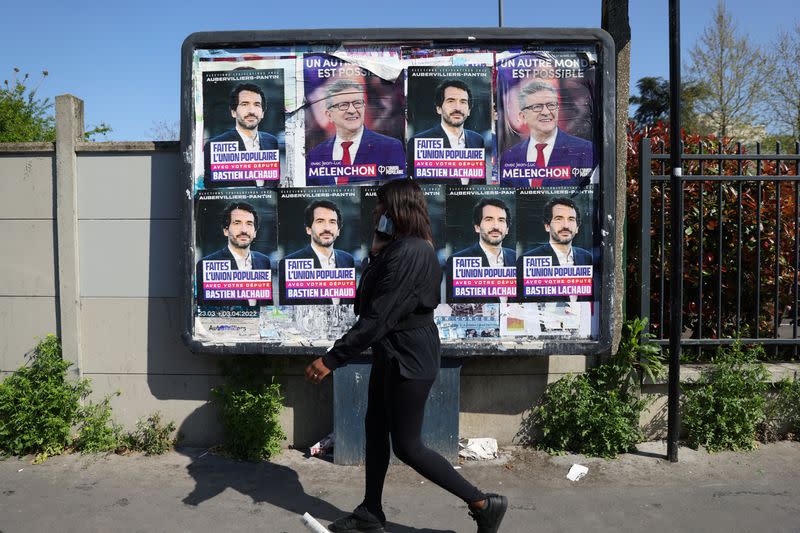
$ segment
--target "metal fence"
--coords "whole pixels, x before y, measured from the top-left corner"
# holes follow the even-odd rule
[[[800,143],[795,143],[794,154],[782,154],[778,143],[775,154],[763,154],[759,143],[753,153],[747,153],[740,143],[728,148],[716,142],[716,153],[704,153],[703,144],[684,147],[683,163],[684,227],[684,265],[670,265],[670,193],[669,156],[662,143],[653,150],[650,139],[643,138],[639,151],[641,228],[639,257],[640,293],[640,316],[649,318],[655,342],[666,346],[669,342],[670,275],[681,271],[684,289],[682,346],[697,346],[698,352],[706,347],[732,343],[736,340],[774,346],[773,350],[796,358],[798,353],[798,277],[800,267]]]

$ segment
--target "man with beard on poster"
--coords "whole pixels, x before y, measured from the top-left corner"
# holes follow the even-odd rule
[[[196,265],[197,305],[267,305],[268,301],[262,300],[206,300],[204,296],[203,283],[203,262],[208,261],[218,261],[225,260],[229,262],[230,270],[269,270],[271,266],[270,260],[266,255],[250,249],[251,244],[255,238],[259,227],[259,217],[255,209],[251,204],[244,202],[235,202],[228,205],[221,214],[221,224],[223,233],[228,240],[227,246],[202,258]]]
[[[595,166],[594,148],[592,142],[568,134],[558,128],[559,112],[559,95],[556,89],[549,83],[537,80],[529,83],[520,90],[518,97],[520,120],[528,126],[530,134],[529,138],[505,150],[500,157],[500,185],[520,188],[558,186],[573,186],[589,183],[591,171]],[[502,176],[509,168],[524,163],[532,163],[538,169],[559,167],[566,170],[566,176],[551,177],[545,176],[533,179],[523,178],[507,178]],[[588,169],[585,176],[575,173],[574,169]]]
[[[501,246],[508,233],[511,222],[511,213],[505,202],[497,198],[481,198],[474,206],[472,219],[475,231],[479,237],[477,242],[471,246],[455,253],[446,260],[446,287],[447,301],[451,303],[453,295],[453,259],[459,257],[480,257],[482,267],[514,267],[516,260],[516,254],[513,249]],[[490,298],[471,298],[464,301],[475,301],[498,302],[499,298],[494,297]]]
[[[434,98],[436,112],[441,118],[440,124],[434,127],[416,134],[408,141],[407,150],[409,174],[413,174],[414,148],[416,139],[442,139],[444,148],[448,149],[453,148],[484,148],[484,139],[479,133],[465,128],[464,124],[470,115],[472,107],[472,93],[470,88],[464,81],[448,79],[438,85],[435,91]],[[474,179],[466,183],[473,182],[480,183],[486,180]]]
[[[340,234],[342,225],[342,217],[340,209],[335,203],[328,200],[315,200],[304,209],[304,218],[305,230],[310,239],[309,245],[288,255],[281,262],[279,268],[279,282],[281,305],[295,305],[352,303],[353,298],[324,298],[314,299],[288,298],[285,284],[286,276],[285,263],[287,259],[313,259],[314,269],[354,268],[354,259],[352,255],[342,250],[334,249],[334,243]]]
[[[251,83],[240,83],[235,86],[229,97],[229,107],[231,116],[235,121],[235,127],[220,134],[210,139],[204,146],[204,160],[205,164],[204,179],[205,188],[213,188],[221,186],[233,186],[242,187],[263,185],[264,180],[252,180],[223,182],[211,180],[211,143],[224,142],[238,142],[238,151],[279,150],[278,141],[276,137],[266,132],[258,131],[258,127],[265,114],[267,103],[265,94],[259,86]]]
[[[403,177],[405,170],[405,157],[402,143],[397,139],[371,131],[365,125],[366,99],[363,85],[352,80],[340,79],[330,84],[325,91],[325,116],[335,125],[336,135],[310,149],[306,157],[306,185],[331,185],[364,182]],[[361,170],[369,171],[362,174]]]
[[[544,229],[549,235],[549,243],[534,248],[523,253],[517,265],[518,287],[523,287],[523,265],[524,257],[551,257],[551,264],[555,266],[589,266],[593,264],[592,253],[571,243],[578,234],[581,220],[579,212],[574,201],[566,197],[556,197],[549,200],[543,208],[543,217]],[[592,301],[592,296],[536,296],[525,298],[529,301]]]

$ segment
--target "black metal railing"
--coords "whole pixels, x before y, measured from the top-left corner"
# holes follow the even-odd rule
[[[763,154],[759,143],[754,153],[746,153],[739,142],[731,153],[723,153],[722,143],[714,143],[719,147],[715,153],[703,153],[703,145],[684,147],[683,163],[684,227],[684,265],[670,265],[670,180],[669,155],[661,142],[653,152],[650,139],[643,138],[639,151],[641,232],[639,241],[640,316],[650,318],[650,331],[655,334],[654,343],[669,344],[670,275],[681,271],[684,285],[682,346],[708,347],[731,343],[738,339],[745,343],[773,344],[776,355],[780,345],[788,346],[790,356],[796,358],[800,344],[798,336],[798,275],[800,268],[800,143],[795,143],[795,154],[782,154],[778,143],[775,154]]]

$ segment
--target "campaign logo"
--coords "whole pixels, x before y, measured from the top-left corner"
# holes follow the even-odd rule
[[[474,179],[485,179],[486,174],[484,158],[486,151],[482,148],[459,149],[445,148],[443,139],[433,138],[414,139],[414,178],[459,179],[463,178]]]
[[[238,141],[210,143],[210,168],[212,181],[279,180],[280,176],[279,150],[240,151]]]
[[[547,256],[525,256],[523,260],[523,281],[525,297],[547,296],[558,297],[581,296],[592,296],[592,285],[593,267],[589,265],[572,265],[558,266],[552,264],[552,258]]]
[[[452,267],[452,292],[454,298],[473,298],[516,297],[516,267],[483,267],[481,257],[454,257]]]
[[[203,295],[206,300],[272,300],[272,291],[271,270],[233,270],[229,260],[204,260],[202,271],[203,275],[202,284]]]
[[[355,298],[356,289],[355,268],[314,268],[314,263],[312,259],[286,259],[285,264],[285,281],[286,297],[289,302],[293,299],[321,299],[344,298]]]

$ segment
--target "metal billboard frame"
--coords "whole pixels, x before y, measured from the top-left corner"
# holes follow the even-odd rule
[[[552,339],[517,341],[509,337],[476,342],[442,343],[442,355],[447,357],[494,356],[534,356],[556,354],[604,355],[610,351],[615,322],[611,308],[614,297],[614,266],[620,253],[614,246],[616,231],[616,109],[615,48],[611,36],[602,29],[570,28],[434,28],[340,29],[200,32],[189,35],[181,46],[181,97],[180,140],[182,199],[181,313],[181,337],[190,350],[197,353],[224,354],[295,355],[322,355],[328,346],[289,345],[265,341],[210,343],[199,340],[193,335],[193,287],[195,231],[192,164],[193,158],[193,118],[195,114],[192,81],[192,68],[195,51],[205,49],[247,49],[283,46],[321,46],[342,44],[375,45],[390,44],[486,46],[523,45],[527,47],[567,45],[593,45],[597,49],[599,70],[598,82],[601,101],[597,121],[602,146],[599,150],[601,179],[600,223],[603,276],[600,289],[600,301],[604,303],[598,340],[576,340]]]

